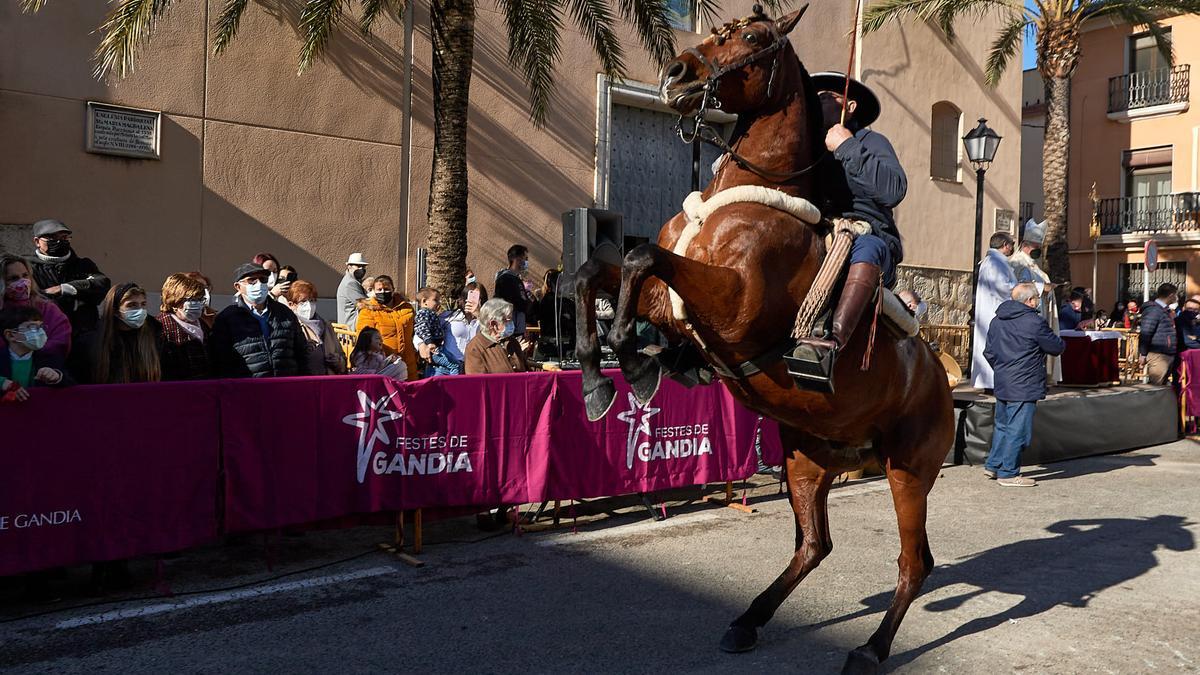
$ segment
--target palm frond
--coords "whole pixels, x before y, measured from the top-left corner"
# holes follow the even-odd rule
[[[1132,26],[1141,25],[1146,25],[1148,31],[1154,39],[1157,47],[1169,67],[1174,65],[1174,55],[1172,37],[1157,20],[1157,14],[1137,6],[1130,5],[1116,12],[1120,17]]]
[[[45,6],[48,0],[20,0],[20,3],[23,13],[36,13]]]
[[[1022,35],[1032,26],[1031,22],[1023,16],[1014,16],[1003,27],[993,43],[985,63],[985,82],[988,86],[995,87],[999,82],[1010,61],[1020,47]]]
[[[299,58],[298,74],[304,73],[324,51],[342,13],[345,0],[306,0],[300,16],[300,29],[303,41]]]
[[[226,0],[224,5],[218,16],[214,27],[215,31],[214,42],[214,53],[220,54],[227,48],[236,35],[242,15],[248,4],[248,0]]]
[[[509,41],[507,57],[511,67],[521,73],[530,88],[530,101],[531,117],[536,125],[543,126],[553,91],[554,69],[561,55],[561,32],[563,25],[559,0],[501,0],[501,6],[504,11]]]
[[[591,44],[595,53],[599,57],[605,75],[611,78],[621,77],[625,69],[623,48],[613,29],[616,19],[606,0],[569,0],[569,9],[574,22]]]
[[[675,57],[674,33],[669,20],[669,6],[667,0],[619,0],[618,7],[622,18],[633,25],[642,45],[658,65],[664,65]]]
[[[1107,14],[1119,14],[1125,8],[1137,9],[1149,14],[1195,14],[1200,13],[1200,0],[1078,0],[1076,11],[1084,20]]]
[[[117,4],[99,28],[102,38],[95,54],[96,65],[94,71],[95,77],[100,78],[113,72],[117,77],[124,77],[133,71],[134,63],[141,48],[147,44],[159,20],[175,0],[118,0]]]
[[[1018,12],[1025,12],[1023,5],[1015,0],[881,0],[865,8],[862,20],[862,29],[865,34],[882,29],[887,23],[900,21],[911,16],[923,21],[929,21],[938,25],[951,41],[955,36],[953,24],[958,19],[966,17],[979,17],[993,11]]]
[[[389,15],[396,20],[406,12],[406,0],[362,0],[362,12],[359,23],[359,28],[364,35],[371,32],[375,22],[381,14]]]

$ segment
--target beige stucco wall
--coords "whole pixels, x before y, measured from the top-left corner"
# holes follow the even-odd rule
[[[1169,145],[1173,148],[1172,189],[1176,192],[1197,191],[1197,135],[1200,131],[1200,113],[1193,104],[1184,113],[1123,123],[1107,119],[1108,79],[1126,73],[1127,37],[1141,31],[1134,27],[1105,21],[1090,25],[1081,38],[1082,58],[1072,82],[1071,105],[1071,131],[1068,197],[1068,239],[1072,252],[1072,275],[1078,285],[1090,285],[1093,268],[1092,242],[1087,233],[1093,206],[1088,194],[1094,181],[1100,199],[1122,196],[1123,171],[1121,154],[1124,150]],[[1143,262],[1141,242],[1130,242],[1126,245],[1102,245],[1097,272],[1096,297],[1099,305],[1108,309],[1115,303],[1118,286],[1118,263]],[[1176,64],[1200,64],[1200,18],[1181,16],[1162,20],[1172,30]],[[1188,260],[1188,293],[1199,292],[1196,244],[1178,248],[1160,246],[1160,261]]]
[[[346,253],[362,250],[375,264],[372,271],[393,274],[402,286],[415,290],[417,249],[427,244],[426,204],[432,155],[431,53],[426,3],[416,4],[412,53],[405,54],[403,25],[380,23],[377,38],[363,38],[349,26],[334,38],[329,56],[300,78],[296,74],[295,3],[261,0],[247,11],[239,37],[224,56],[211,57],[205,25],[223,3],[177,3],[133,75],[122,82],[96,82],[89,73],[104,3],[49,3],[38,16],[21,16],[15,3],[0,3],[0,197],[0,223],[28,223],[43,217],[59,217],[76,229],[76,246],[118,280],[134,279],[153,287],[170,272],[200,268],[225,287],[229,270],[261,249],[271,251],[312,280],[327,297],[333,293]],[[536,129],[528,119],[526,87],[506,66],[503,18],[490,4],[478,8],[469,148],[470,171],[469,264],[486,282],[503,263],[504,250],[515,241],[531,246],[535,271],[559,263],[562,210],[593,204],[598,64],[581,35],[565,30],[556,97],[546,128]],[[1014,69],[996,90],[983,89],[981,65],[987,42],[964,33],[953,46],[924,24],[905,24],[863,40],[861,75],[880,94],[886,112],[875,127],[891,138],[910,176],[909,198],[897,213],[910,265],[969,270],[974,210],[973,174],[964,157],[963,183],[940,183],[929,180],[929,127],[932,104],[946,99],[964,111],[964,132],[982,115],[1006,140],[988,176],[984,237],[990,234],[996,206],[1016,210],[1019,181],[1019,73]],[[84,153],[84,104],[88,99],[164,111],[161,161],[121,159]],[[809,70],[845,69],[846,42],[828,37],[847,33],[851,7],[812,8],[792,37]],[[626,39],[630,81],[654,84],[658,72],[632,40]],[[405,71],[411,55],[411,134],[406,138]],[[750,13],[750,0],[725,6],[730,17]],[[681,47],[700,36],[679,33]],[[404,173],[406,150],[412,167]]]

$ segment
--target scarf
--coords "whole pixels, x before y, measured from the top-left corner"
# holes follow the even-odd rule
[[[194,324],[179,318],[174,312],[170,312],[170,316],[183,330],[200,343],[204,343],[204,333],[203,329],[198,323]]]

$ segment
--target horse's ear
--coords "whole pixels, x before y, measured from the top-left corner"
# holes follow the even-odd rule
[[[809,6],[807,3],[798,10],[781,18],[776,21],[776,26],[782,36],[790,33],[797,24],[808,8]]]

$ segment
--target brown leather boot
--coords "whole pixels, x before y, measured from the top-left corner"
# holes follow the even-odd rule
[[[856,263],[850,266],[844,286],[833,315],[831,339],[809,337],[799,339],[797,346],[790,356],[785,357],[790,374],[809,389],[833,391],[833,371],[838,351],[846,345],[860,321],[867,307],[871,306],[880,277],[881,270],[878,266],[868,263]]]

